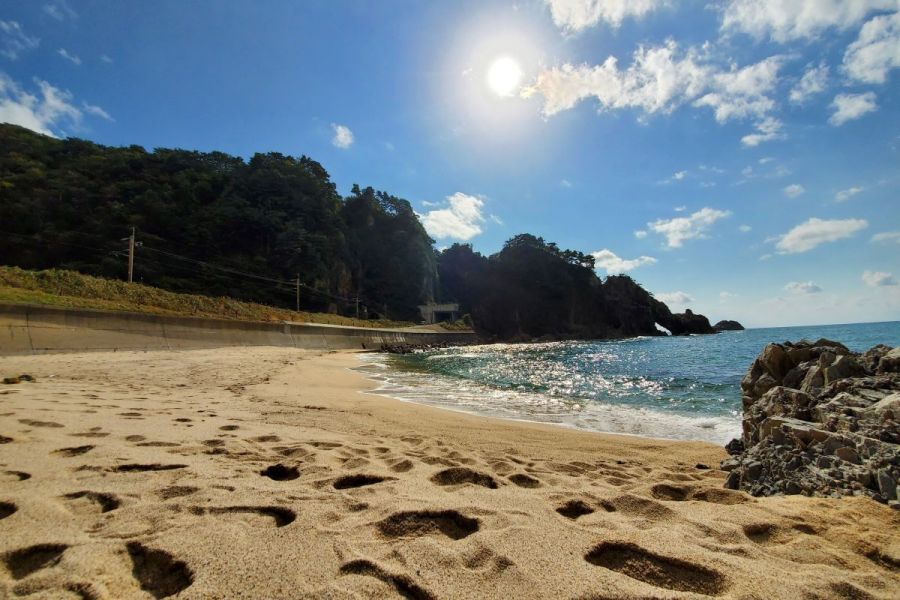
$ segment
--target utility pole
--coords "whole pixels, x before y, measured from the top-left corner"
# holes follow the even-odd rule
[[[296,312],[300,312],[300,275],[298,272],[296,282]]]
[[[136,228],[132,227],[132,231],[129,240],[129,247],[128,270],[128,282],[131,283],[133,282],[134,254],[135,248],[135,229]]]
[[[357,294],[355,297],[355,311],[356,319],[359,319],[359,297]]]

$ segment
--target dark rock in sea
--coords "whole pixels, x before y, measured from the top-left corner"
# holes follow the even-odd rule
[[[686,309],[684,313],[669,313],[667,309],[664,311],[658,311],[656,318],[658,323],[670,331],[674,335],[705,334],[711,334],[716,332],[710,324],[708,318],[700,314],[693,313],[691,309]]]
[[[794,494],[836,497],[844,495],[867,496],[900,509],[900,349],[879,345],[862,354],[854,353],[838,342],[821,339],[794,343],[768,344],[754,361],[741,383],[743,411],[743,433],[741,441],[734,440],[725,447],[733,457],[723,461],[721,468],[729,472],[725,487],[745,490],[754,495]]]
[[[718,332],[727,331],[741,331],[745,329],[739,322],[732,320],[721,320],[714,325],[713,329]]]

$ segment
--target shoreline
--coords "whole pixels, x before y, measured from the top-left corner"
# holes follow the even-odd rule
[[[895,597],[900,586],[897,512],[865,498],[756,497],[723,488],[725,473],[716,468],[725,450],[712,444],[609,434],[460,413],[374,394],[375,382],[350,369],[358,353],[254,347],[210,350],[91,353],[0,358],[2,374],[31,373],[38,381],[0,387],[0,470],[0,596],[38,592],[56,598],[73,591],[90,598],[211,597],[396,597],[413,589],[415,598],[521,598],[754,597]]]
[[[404,402],[431,407],[458,413],[515,422],[543,424],[578,431],[612,435],[633,436],[665,441],[694,441],[708,443],[723,448],[730,440],[741,437],[741,419],[739,415],[689,413],[685,411],[668,411],[648,406],[638,406],[616,402],[604,402],[589,398],[547,395],[541,392],[506,388],[495,388],[485,382],[441,373],[409,370],[390,364],[391,353],[360,353],[359,365],[349,368],[377,384],[373,393]],[[538,399],[562,405],[570,403],[579,407],[576,411],[565,407],[558,414],[550,411],[536,413],[534,418],[529,418],[527,399]],[[499,395],[503,399],[500,407],[492,407],[486,402],[467,402],[473,393],[483,392],[484,396]],[[664,434],[672,431],[684,432],[682,438]],[[367,360],[362,356],[376,356],[375,360]],[[637,341],[647,338],[637,337],[628,339]],[[461,389],[465,389],[461,396],[455,396]],[[451,397],[453,401],[440,401]]]

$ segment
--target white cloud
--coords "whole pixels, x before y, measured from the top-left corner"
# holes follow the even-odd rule
[[[643,256],[633,259],[623,259],[608,249],[604,249],[591,253],[595,260],[595,266],[606,270],[607,274],[612,275],[616,275],[630,271],[644,265],[651,265],[656,263],[658,259],[648,256]]]
[[[16,60],[22,53],[39,47],[40,39],[26,34],[19,23],[15,21],[8,21],[0,20],[0,55],[12,60]]]
[[[694,106],[709,106],[713,108],[717,122],[723,123],[733,119],[740,119],[752,117],[763,119],[768,111],[774,108],[774,101],[765,94],[773,90],[778,81],[778,71],[784,61],[780,56],[773,56],[754,64],[727,72],[713,74],[712,87],[714,91],[703,96],[694,102]]]
[[[682,52],[675,41],[669,40],[659,47],[640,46],[634,53],[631,65],[624,70],[619,68],[617,59],[611,55],[601,65],[563,65],[542,70],[531,85],[523,88],[522,97],[540,94],[543,99],[543,114],[549,116],[571,108],[584,99],[596,98],[601,111],[636,109],[647,115],[659,113],[668,114],[687,103],[697,107],[711,107],[717,122],[723,123],[733,119],[755,119],[761,132],[758,142],[777,137],[782,124],[766,115],[776,104],[769,96],[775,89],[783,57],[774,56],[741,68],[732,65],[725,69],[711,61],[708,47],[692,47]]]
[[[503,226],[504,222],[501,218],[496,215],[490,213],[489,218],[490,220],[498,225]]]
[[[684,212],[686,209],[687,211],[687,206],[683,205],[679,205],[681,206],[674,207],[674,211],[677,212]]]
[[[795,198],[805,193],[805,189],[802,185],[796,184],[787,185],[783,190],[784,195],[789,198]]]
[[[758,159],[757,163],[758,162],[761,165],[768,164],[766,163],[773,162],[775,159],[772,157],[765,157]]]
[[[890,15],[877,16],[866,23],[860,31],[858,39],[848,46],[843,61],[843,68],[851,79],[866,83],[885,83],[889,70],[900,67],[900,10]]]
[[[351,130],[347,126],[333,123],[331,125],[334,132],[334,135],[331,141],[333,146],[343,149],[348,149],[354,142],[354,136]]]
[[[752,227],[748,225],[740,225],[738,229],[739,229],[740,232],[745,233],[746,233],[752,230]]]
[[[103,62],[107,64],[111,64],[114,62],[112,58],[105,54],[101,54],[100,59]]]
[[[775,118],[771,117],[765,117],[756,123],[756,133],[746,135],[741,138],[742,144],[749,147],[754,147],[759,145],[760,143],[777,139],[782,139],[786,136],[780,132],[783,126],[782,122]],[[765,164],[763,161],[759,164]]]
[[[61,90],[42,80],[34,79],[39,91],[40,97],[25,90],[21,86],[4,74],[0,72],[0,122],[16,124],[46,135],[55,136],[54,129],[66,124],[77,127],[81,124],[82,112],[72,104],[72,96],[70,92]]]
[[[659,300],[668,305],[683,305],[694,301],[693,297],[686,293],[681,291],[675,291],[677,292],[665,293],[657,293],[653,296],[658,300]]]
[[[643,230],[637,230],[633,232],[635,238],[638,239],[643,239],[647,237],[648,233],[647,231]]]
[[[482,232],[480,224],[485,221],[482,211],[485,203],[478,197],[458,192],[447,198],[447,207],[430,211],[420,216],[421,221],[427,232],[436,239],[450,239],[468,240]]]
[[[866,189],[863,187],[855,186],[847,189],[842,190],[838,191],[835,195],[835,201],[839,202],[843,202],[860,193]]]
[[[873,235],[870,241],[874,243],[896,243],[900,244],[900,231],[894,231],[890,232],[884,232]]]
[[[113,122],[114,120],[110,114],[105,110],[101,106],[93,105],[83,102],[82,106],[85,112],[99,117],[105,120]]]
[[[898,284],[897,280],[888,272],[883,272],[871,271],[865,270],[862,275],[862,280],[868,287],[878,287],[897,286]]]
[[[683,170],[677,172],[673,174],[672,178],[675,180],[679,181],[684,179],[687,173],[688,172]]]
[[[792,254],[805,252],[811,250],[821,244],[835,241],[849,237],[868,226],[868,221],[860,219],[848,219],[824,220],[817,218],[810,218],[777,238],[776,248],[779,254]]]
[[[811,97],[824,91],[826,88],[829,72],[829,68],[824,62],[817,66],[810,66],[805,72],[797,84],[791,90],[789,94],[789,99],[792,103],[801,104],[805,102]]]
[[[823,291],[821,287],[811,281],[805,282],[790,282],[784,286],[785,290],[795,294],[811,294],[820,293]]]
[[[719,294],[720,300],[723,302],[727,301],[732,298],[738,297],[738,294],[733,293],[726,291],[721,291]]]
[[[559,28],[574,32],[580,31],[597,24],[601,21],[613,27],[619,27],[625,18],[630,17],[638,19],[650,12],[668,3],[667,0],[543,0],[549,8],[555,25]]]
[[[839,126],[848,121],[857,119],[870,112],[877,110],[876,95],[873,91],[857,94],[840,94],[835,97],[831,106],[835,110],[829,120],[832,125]]]
[[[81,65],[82,61],[81,58],[68,52],[68,51],[63,48],[59,48],[57,52],[60,56],[66,60],[71,62],[76,65]]]
[[[873,10],[896,8],[896,0],[730,0],[724,10],[722,25],[722,30],[742,32],[757,38],[769,37],[773,40],[782,43],[793,40],[814,38],[826,30],[832,28],[843,30],[859,23]]]
[[[47,15],[59,21],[63,21],[67,19],[75,19],[79,15],[69,6],[65,0],[55,0],[43,6],[43,10]]]
[[[706,231],[718,220],[728,217],[731,212],[705,207],[687,217],[679,217],[671,219],[659,219],[648,224],[649,229],[666,237],[668,248],[677,248],[682,246],[684,241],[697,238],[703,237]]]
[[[571,188],[573,184],[568,180],[563,178],[560,182],[560,186],[566,188]]]

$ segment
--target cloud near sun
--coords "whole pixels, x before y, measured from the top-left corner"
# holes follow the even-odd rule
[[[595,99],[600,113],[631,108],[642,117],[670,113],[684,106],[711,110],[716,122],[746,121],[754,128],[740,139],[745,147],[788,137],[778,110],[785,104],[803,105],[810,97],[828,92],[832,70],[827,64],[810,65],[799,80],[788,86],[780,72],[786,64],[796,59],[789,49],[750,64],[735,65],[727,50],[734,35],[745,34],[756,40],[767,39],[779,44],[811,40],[830,30],[845,31],[864,22],[856,39],[844,51],[843,63],[836,69],[846,85],[884,84],[889,71],[900,66],[900,2],[895,0],[727,0],[710,6],[720,14],[720,38],[698,45],[684,46],[671,38],[660,44],[639,46],[632,54],[630,64],[623,68],[621,58],[610,55],[597,64],[562,64],[544,68],[519,93],[524,97],[541,96],[543,114],[548,117],[572,108],[585,99]],[[617,28],[627,19],[642,19],[657,11],[677,9],[677,3],[664,0],[546,0],[555,24],[570,35],[601,26]],[[836,126],[878,110],[875,91],[834,95],[829,123]],[[880,11],[894,11],[890,14],[876,14]]]

